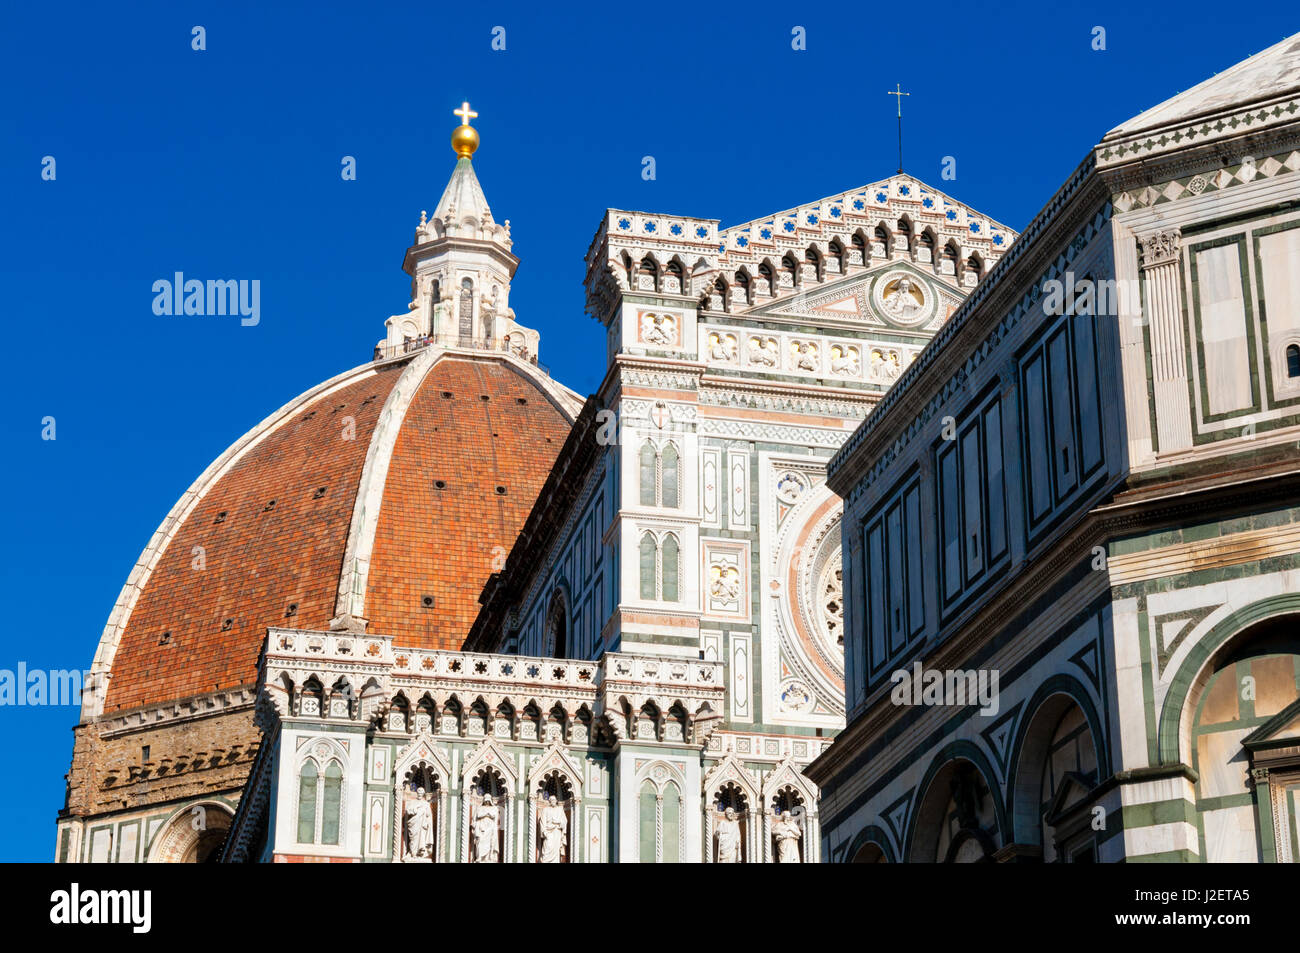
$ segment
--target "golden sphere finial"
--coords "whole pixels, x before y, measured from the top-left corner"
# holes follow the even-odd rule
[[[462,124],[453,131],[451,139],[452,147],[458,157],[469,159],[478,147],[480,141],[479,134],[469,123],[470,119],[475,118],[479,115],[470,109],[469,103],[465,100],[459,110],[454,110],[453,114],[461,118]]]

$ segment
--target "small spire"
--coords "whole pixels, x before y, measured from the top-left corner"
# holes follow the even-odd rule
[[[461,118],[462,124],[454,130],[451,139],[452,147],[458,157],[467,159],[471,157],[479,145],[480,139],[478,133],[468,122],[473,118],[477,118],[478,114],[470,109],[469,103],[465,100],[459,110],[454,110],[453,114]]]

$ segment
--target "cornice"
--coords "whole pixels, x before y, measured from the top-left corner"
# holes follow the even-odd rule
[[[904,449],[947,399],[1042,296],[1042,280],[1067,269],[1071,261],[1106,224],[1111,216],[1108,190],[1093,168],[1093,155],[1089,154],[1003,257],[903,373],[828,466],[831,487],[848,499],[857,494]]]

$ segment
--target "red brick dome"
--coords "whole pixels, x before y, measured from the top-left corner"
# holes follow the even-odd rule
[[[85,717],[252,684],[265,631],[270,626],[323,629],[349,617],[367,620],[368,631],[392,635],[411,647],[459,648],[477,613],[479,592],[515,541],[582,402],[532,365],[504,353],[475,354],[428,348],[399,358],[357,368],[310,390],[263,421],[216,460],[173,507],[133,569],[105,628],[92,670],[105,689]]]

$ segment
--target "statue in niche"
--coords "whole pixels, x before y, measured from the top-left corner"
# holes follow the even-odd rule
[[[568,824],[568,819],[564,808],[560,807],[555,795],[549,795],[539,815],[539,823],[542,842],[540,856],[540,863],[562,863]]]
[[[473,846],[473,863],[499,863],[498,810],[490,795],[484,794],[481,805],[477,809],[472,824]]]
[[[903,320],[913,320],[920,314],[924,306],[924,296],[919,287],[913,284],[911,278],[904,276],[889,284],[886,288],[881,298],[886,313],[893,318]]]
[[[741,863],[741,848],[740,829],[735,810],[729,806],[722,817],[717,823],[717,863]]]
[[[798,823],[793,816],[793,812],[788,811],[783,814],[778,814],[773,822],[772,829],[773,835],[776,841],[778,863],[800,863],[799,842],[802,836],[802,831]]]
[[[431,799],[423,787],[419,787],[414,798],[408,799],[404,808],[407,858],[431,860],[433,852],[433,821]]]

